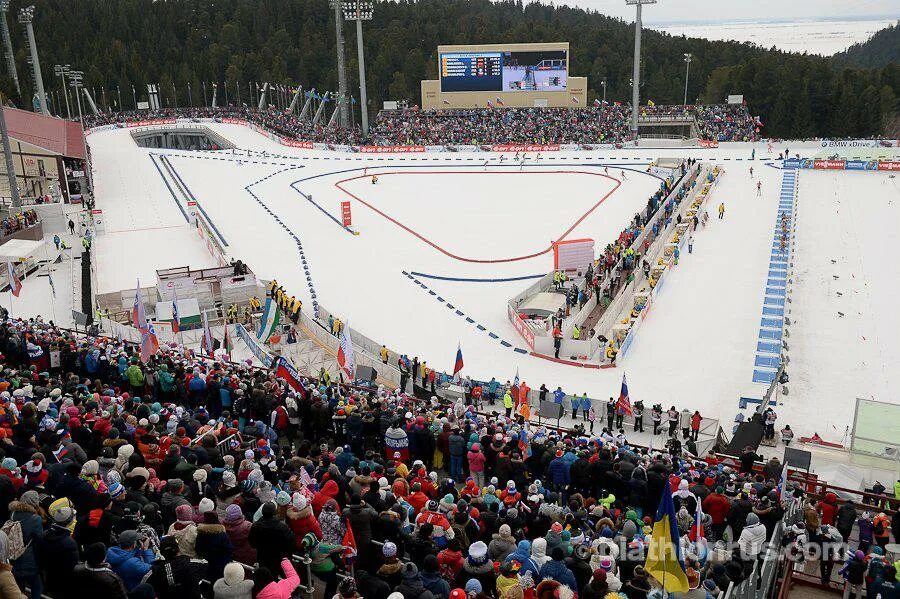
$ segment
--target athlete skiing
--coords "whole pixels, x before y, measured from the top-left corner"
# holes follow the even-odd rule
[[[375,185],[378,181],[378,179],[377,175],[372,175],[371,179],[371,183]]]
[[[761,181],[758,181],[757,184],[757,195],[758,197],[761,196]]]
[[[749,169],[749,173],[751,178],[753,178],[754,172],[752,165]]]

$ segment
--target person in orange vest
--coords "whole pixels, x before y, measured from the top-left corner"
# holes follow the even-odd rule
[[[517,400],[517,408],[523,404],[528,404],[529,400],[530,387],[528,387],[524,379],[519,386],[519,392]]]

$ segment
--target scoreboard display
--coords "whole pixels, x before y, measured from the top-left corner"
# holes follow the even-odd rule
[[[440,54],[440,72],[441,88],[443,92],[496,91],[501,91],[503,82],[502,73],[502,60],[500,52],[455,52]]]
[[[441,92],[473,92],[566,91],[568,61],[567,50],[557,50],[487,51],[457,51],[439,52],[439,69]]]

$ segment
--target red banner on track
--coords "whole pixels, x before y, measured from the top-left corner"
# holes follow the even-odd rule
[[[135,121],[131,121],[126,123],[126,127],[136,127],[156,125],[161,125],[176,124],[177,120],[173,118],[169,119],[154,119]]]
[[[840,170],[845,170],[845,160],[814,160],[813,165],[813,169]]]
[[[878,170],[891,171],[900,171],[900,161],[878,161]]]
[[[559,151],[560,147],[558,144],[495,144],[491,146],[491,152],[552,152]]]
[[[412,145],[410,146],[360,146],[359,151],[362,153],[416,153],[425,152],[426,150],[425,146],[421,145]]]
[[[718,148],[719,142],[715,140],[699,140],[699,147],[704,148]]]
[[[534,333],[524,321],[524,320],[512,306],[508,305],[508,316],[513,325],[516,330],[525,341],[529,347],[533,352],[535,346]]]

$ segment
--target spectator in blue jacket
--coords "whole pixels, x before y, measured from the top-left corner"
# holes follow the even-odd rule
[[[518,542],[516,550],[512,553],[508,555],[505,561],[508,562],[515,560],[521,564],[519,575],[523,576],[527,573],[531,573],[532,578],[536,584],[541,580],[540,572],[540,568],[531,555],[531,543],[527,540],[522,540]]]
[[[153,550],[148,548],[146,539],[138,547],[139,535],[135,530],[126,530],[119,535],[119,546],[110,547],[107,553],[107,561],[112,569],[122,580],[127,590],[131,591],[139,584],[146,573],[150,571],[154,556]]]
[[[563,495],[565,500],[567,500],[566,493],[570,480],[570,468],[571,464],[565,457],[562,450],[557,450],[555,458],[548,464],[548,472],[551,483],[555,490]]]
[[[549,579],[554,580],[568,587],[574,592],[577,592],[577,582],[574,575],[571,571],[565,564],[565,550],[560,546],[556,546],[551,552],[551,559],[542,566],[540,572],[540,577],[545,580]]]

